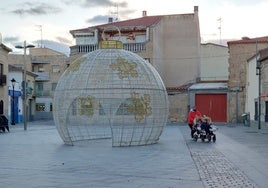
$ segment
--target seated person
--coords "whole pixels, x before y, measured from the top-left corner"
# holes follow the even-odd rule
[[[205,116],[204,115],[203,120],[201,126],[201,128],[203,131],[204,129],[207,135],[210,131],[209,129],[211,128],[210,124],[211,126],[211,119],[209,117]]]
[[[193,127],[194,133],[197,129],[197,127],[200,127],[202,123],[202,118],[199,116],[197,116],[194,120],[194,125]]]

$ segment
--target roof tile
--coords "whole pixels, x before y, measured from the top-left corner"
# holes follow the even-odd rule
[[[228,46],[234,44],[245,44],[256,43],[256,41],[259,43],[268,43],[268,36],[264,36],[264,37],[251,38],[247,38],[245,37],[244,39],[233,41],[229,41],[227,42]]]

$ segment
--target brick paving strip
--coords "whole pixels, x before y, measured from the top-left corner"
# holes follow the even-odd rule
[[[238,188],[236,187],[243,188],[245,187],[250,188],[260,188],[257,184],[244,173],[238,165],[236,165],[225,156],[218,148],[213,146],[215,143],[202,143],[199,139],[196,143],[189,138],[189,132],[188,127],[181,127],[180,130],[182,131],[184,139],[189,150],[192,158],[195,164],[199,174],[201,180],[205,188]],[[223,142],[223,140],[220,141]]]
[[[204,187],[209,188],[213,188],[220,187],[227,188],[231,187],[233,188],[240,187],[257,188],[258,186],[254,183],[237,167],[228,160],[221,152],[213,150],[209,151],[197,150],[191,148],[191,154],[200,175],[201,180],[203,181]]]

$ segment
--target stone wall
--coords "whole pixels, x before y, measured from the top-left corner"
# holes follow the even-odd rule
[[[229,70],[228,68],[229,74],[228,88],[230,92],[230,93],[227,106],[228,106],[228,114],[227,121],[230,122],[234,122],[235,124],[236,118],[236,111],[238,110],[238,121],[242,123],[242,116],[240,116],[244,113],[245,109],[246,95],[246,68],[247,62],[250,58],[256,54],[256,42],[252,40],[252,42],[232,42],[228,43],[229,53]],[[257,48],[258,50],[263,49],[268,47],[268,42],[257,43]],[[238,95],[236,98],[236,89],[238,91]],[[238,106],[237,110],[236,106]]]
[[[168,94],[169,106],[169,114],[168,121],[175,123],[176,122],[186,122],[187,118],[188,110],[188,97],[187,92],[183,92],[175,94],[169,95]]]

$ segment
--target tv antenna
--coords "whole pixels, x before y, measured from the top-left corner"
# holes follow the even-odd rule
[[[112,16],[113,14],[114,20],[114,21],[118,21],[118,5],[119,4],[115,3],[113,9],[114,7],[115,11],[111,11]]]
[[[38,46],[40,47],[42,48],[43,44],[43,38],[42,29],[42,25],[37,25],[35,26],[39,28],[38,29],[40,32],[41,37],[40,40],[40,46],[39,46],[39,43]]]
[[[220,19],[219,17],[217,21],[219,22],[219,28],[218,26],[219,32],[219,36],[220,40],[219,38],[220,42],[220,45],[222,43],[221,34],[222,30],[221,32],[222,28],[222,19],[220,16]]]

